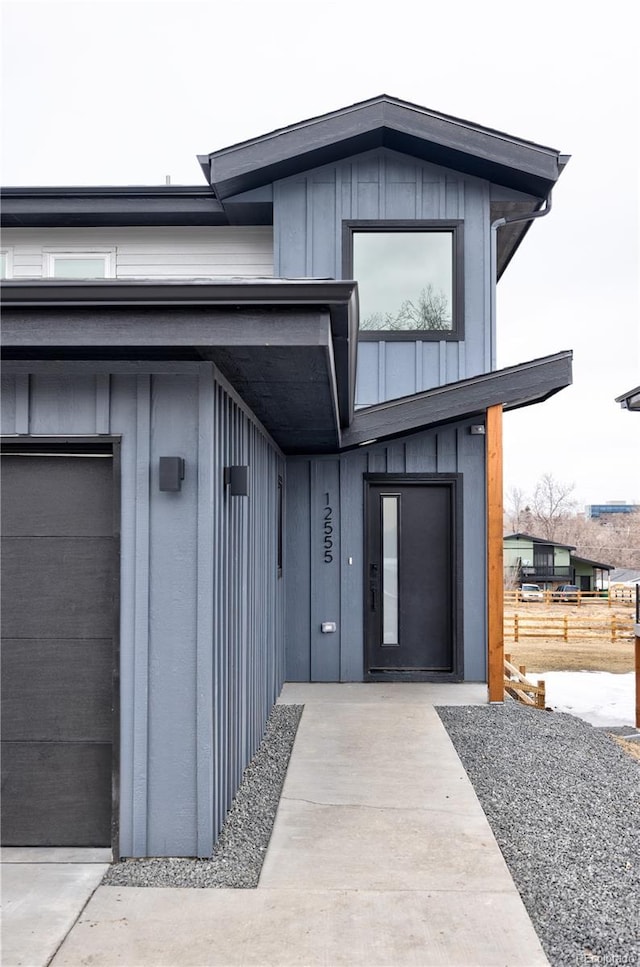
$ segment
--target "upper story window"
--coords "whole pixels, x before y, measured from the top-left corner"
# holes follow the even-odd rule
[[[8,248],[2,248],[0,251],[0,279],[7,279],[11,278],[13,273],[12,271],[13,267],[12,260],[12,250]]]
[[[49,251],[44,253],[45,261],[44,265],[45,275],[51,278],[79,279],[91,279],[110,278],[115,276],[115,250],[101,250]]]
[[[358,281],[360,332],[360,339],[461,339],[463,334],[463,310],[462,223],[458,221],[353,221],[344,223],[343,251],[344,255],[343,275]]]

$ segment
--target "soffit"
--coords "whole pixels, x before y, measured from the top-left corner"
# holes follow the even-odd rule
[[[436,388],[357,411],[351,424],[342,434],[342,448],[347,449],[373,442],[395,438],[447,423],[484,416],[488,407],[501,404],[506,411],[541,402],[572,383],[572,352],[566,351]]]
[[[208,359],[215,364],[285,452],[334,452],[339,448],[340,430],[352,418],[355,377],[356,328],[354,282],[282,282],[278,281],[141,283],[110,281],[72,283],[53,280],[26,282],[8,281],[3,290],[3,354],[5,359]]]

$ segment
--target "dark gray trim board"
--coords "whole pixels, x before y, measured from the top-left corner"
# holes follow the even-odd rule
[[[572,351],[566,351],[557,354],[506,368],[356,411],[352,425],[342,433],[342,449],[348,449],[382,439],[391,439],[434,426],[483,414],[489,406],[502,404],[507,411],[543,401],[572,383]]]
[[[635,411],[640,410],[640,386],[638,386],[625,393],[620,396],[615,398],[615,402],[621,403],[621,408]]]
[[[229,220],[222,205],[209,186],[99,187],[16,187],[2,188],[1,225],[6,228],[59,227],[161,226],[228,225]],[[272,220],[271,205],[254,205],[242,206],[248,209],[253,224],[270,224]]]
[[[112,459],[113,533],[113,581],[111,591],[112,609],[112,778],[111,847],[114,861],[120,858],[120,590],[121,520],[121,437],[108,435],[92,436],[16,436],[2,435],[0,439],[0,453],[24,455],[27,460],[29,454],[77,454],[81,456],[108,455]]]
[[[353,235],[358,232],[451,232],[453,236],[453,284],[452,329],[432,331],[426,330],[359,330],[358,337],[360,341],[417,341],[460,341],[464,339],[464,221],[460,219],[435,220],[417,219],[413,220],[399,219],[372,220],[368,219],[352,219],[342,221],[342,270],[343,278],[350,279],[354,277],[353,264]]]
[[[198,157],[204,173],[220,199],[323,165],[381,146],[544,198],[556,182],[568,159],[555,150],[459,119],[384,94],[373,98]]]

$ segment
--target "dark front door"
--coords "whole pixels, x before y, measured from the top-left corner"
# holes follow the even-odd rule
[[[432,680],[460,675],[456,644],[456,602],[454,577],[456,565],[455,518],[455,482],[410,482],[405,478],[390,478],[382,482],[380,478],[368,483],[367,506],[367,553],[365,599],[367,670],[369,679]]]
[[[107,846],[111,843],[112,797],[112,700],[115,562],[113,494],[113,459],[110,455],[48,454],[23,453],[2,456],[2,841],[4,845]]]

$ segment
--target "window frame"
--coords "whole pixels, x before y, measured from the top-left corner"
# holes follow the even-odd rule
[[[105,276],[90,276],[91,279],[109,278],[115,278],[116,256],[116,250],[112,247],[61,247],[57,248],[47,248],[43,250],[44,268],[44,277],[64,279],[65,277],[55,275],[55,264],[57,259],[68,260],[94,258],[100,258],[104,260],[105,270]]]
[[[0,280],[8,280],[13,278],[13,246],[0,246],[0,253],[5,256],[5,273],[0,275]]]
[[[464,224],[462,219],[397,220],[361,220],[343,220],[342,225],[342,279],[353,279],[353,247],[355,234],[366,232],[446,232],[453,235],[452,296],[452,328],[448,330],[358,330],[358,340],[363,341],[458,341],[464,340]]]

